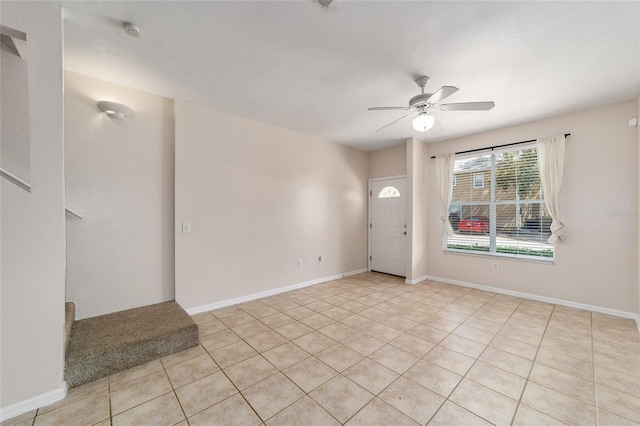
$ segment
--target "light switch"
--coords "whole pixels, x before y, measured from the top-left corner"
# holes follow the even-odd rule
[[[191,226],[189,222],[182,222],[182,233],[190,233],[191,229]]]

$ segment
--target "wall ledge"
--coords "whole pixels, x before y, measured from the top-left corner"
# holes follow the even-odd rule
[[[462,286],[481,290],[506,295],[563,306],[604,314],[622,318],[635,320],[640,333],[640,317],[635,313],[575,302],[527,293],[505,289],[493,287],[451,279],[441,277],[429,276],[425,277],[430,280],[450,284]]]
[[[28,412],[62,400],[66,397],[67,391],[67,386],[66,382],[63,382],[62,386],[58,388],[40,395],[19,402],[0,409],[0,421],[4,422],[9,419],[13,418]]]
[[[270,296],[293,290],[298,289],[325,282],[343,278],[354,275],[366,272],[369,270],[365,268],[357,270],[334,275],[313,280],[265,291],[248,295],[204,305],[185,309],[188,314],[192,315],[217,309]]]

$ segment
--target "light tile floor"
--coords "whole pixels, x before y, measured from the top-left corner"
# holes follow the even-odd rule
[[[590,312],[428,281],[408,286],[400,278],[374,273],[363,274],[197,315],[201,336],[199,346],[70,390],[65,400],[3,423],[7,425],[97,424],[102,425],[271,425],[464,425],[487,424],[508,425],[589,424],[614,425],[640,424],[640,335],[633,321]]]

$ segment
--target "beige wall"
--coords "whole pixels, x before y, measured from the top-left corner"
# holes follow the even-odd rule
[[[431,238],[428,243],[428,272],[430,276],[500,288],[630,313],[635,311],[635,286],[637,270],[638,249],[636,239],[637,220],[634,214],[637,204],[638,143],[636,130],[627,126],[627,121],[638,114],[636,100],[565,115],[448,141],[428,145],[428,156],[513,142],[558,134],[571,133],[566,145],[566,166],[561,199],[564,223],[567,227],[566,241],[557,245],[555,265],[498,258],[443,253],[441,238]],[[433,160],[429,161],[428,177],[428,231],[430,235],[440,235],[439,206]],[[491,269],[494,262],[499,263],[499,271]],[[614,216],[607,212],[620,212]]]
[[[638,268],[636,279],[636,296],[637,300],[636,309],[636,322],[640,331],[640,214],[638,214],[637,232],[636,236],[638,243],[638,257],[636,257],[636,264]],[[637,141],[638,146],[640,147],[640,127],[636,127]],[[637,102],[637,114],[640,114],[640,91],[636,100]],[[638,151],[639,155],[638,160],[638,178],[640,179],[640,148]],[[638,195],[638,200],[637,211],[640,212],[640,195]],[[640,191],[640,180],[638,182],[638,188]]]
[[[67,222],[67,300],[75,302],[77,318],[79,319],[174,299],[174,197],[173,192],[174,170],[174,142],[173,101],[165,98],[71,72],[65,72],[65,127],[67,204],[84,216],[82,220],[69,218]],[[109,100],[126,104],[134,110],[133,116],[122,120],[115,120],[108,117],[96,107],[97,100]]]
[[[176,250],[176,300],[186,309],[195,308],[362,269],[367,268],[367,197],[368,157],[366,153],[183,101],[176,101],[176,179],[175,188]],[[181,233],[181,222],[191,223],[191,233]]]
[[[407,273],[406,280],[409,284],[418,282],[426,277],[428,257],[426,252],[427,242],[427,173],[427,166],[426,147],[424,143],[412,137],[406,141],[407,189],[409,196],[407,202]]]
[[[0,308],[1,345],[0,354],[0,412],[3,419],[54,401],[63,397],[63,356],[65,252],[63,107],[62,42],[62,21],[60,8],[50,3],[40,2],[0,2],[1,24],[26,32],[28,41],[28,73],[31,138],[30,156],[32,193],[28,193],[1,178],[1,261]],[[2,86],[2,96],[13,87]]]
[[[406,175],[407,171],[407,147],[405,143],[401,145],[367,153],[368,154],[369,179],[375,178]]]

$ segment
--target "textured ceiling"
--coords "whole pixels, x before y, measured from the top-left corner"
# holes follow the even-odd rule
[[[310,0],[293,1],[62,1],[65,20],[65,69],[172,98],[180,98],[284,128],[368,151],[396,145],[412,135],[427,143],[635,98],[640,87],[640,3],[607,1],[531,2],[336,1],[326,10]],[[409,119],[376,134],[375,130],[404,115],[402,111],[367,112],[369,106],[405,106],[419,91],[413,80],[418,74],[432,77],[426,91],[432,92],[444,84],[461,88],[445,102],[496,101],[494,110],[482,112],[436,112],[443,128],[440,132],[415,133]],[[144,28],[142,38],[132,38],[122,30],[122,21],[130,21]]]

